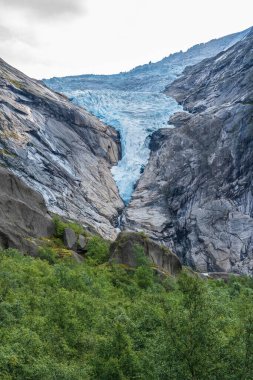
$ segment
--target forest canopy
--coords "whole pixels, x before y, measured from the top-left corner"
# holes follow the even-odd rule
[[[118,380],[132,379],[169,380],[253,380],[253,278],[231,276],[228,282],[202,279],[186,270],[178,277],[158,277],[145,261],[135,270],[121,266],[90,259],[81,264],[66,260],[53,262],[49,260],[22,256],[18,251],[6,250],[0,252],[0,378],[6,380],[16,379],[37,380],[83,380],[87,379]]]

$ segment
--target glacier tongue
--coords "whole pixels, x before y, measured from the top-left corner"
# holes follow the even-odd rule
[[[129,202],[135,185],[139,178],[141,173],[149,158],[149,143],[150,135],[155,131],[161,128],[170,127],[167,123],[171,114],[182,109],[174,99],[168,97],[161,93],[141,92],[110,90],[77,90],[64,93],[72,99],[75,104],[83,107],[107,124],[114,127],[120,133],[122,148],[122,157],[117,166],[112,167],[112,173],[119,190],[121,196],[125,203]]]
[[[231,46],[246,36],[249,30],[212,40],[207,43],[196,45],[186,51],[173,54],[155,63],[139,66],[128,72],[110,75],[84,75],[59,78],[55,77],[44,81],[47,85],[55,90],[66,94],[75,103],[85,108],[107,124],[112,126],[120,132],[123,152],[121,161],[111,170],[119,189],[120,194],[125,203],[129,202],[135,185],[149,157],[149,137],[154,131],[164,127],[168,127],[167,122],[170,116],[181,108],[173,99],[167,97],[161,93],[165,87],[179,76],[186,66],[195,64],[206,58],[212,57]]]

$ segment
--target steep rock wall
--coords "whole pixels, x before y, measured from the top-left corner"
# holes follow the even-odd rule
[[[253,274],[253,79],[253,31],[247,37],[226,51],[185,70],[183,76],[174,82],[167,88],[166,93],[182,104],[186,112],[175,114],[169,121],[176,126],[173,130],[163,129],[154,134],[151,143],[151,157],[134,193],[132,200],[125,214],[124,223],[126,229],[143,230],[154,239],[164,242],[168,246],[185,262],[202,271],[230,271]]]

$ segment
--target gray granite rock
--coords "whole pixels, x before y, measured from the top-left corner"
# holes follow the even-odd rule
[[[184,106],[185,112],[176,114],[170,119],[170,123],[175,125],[174,129],[162,129],[153,135],[150,146],[152,150],[149,162],[145,169],[133,195],[132,200],[123,217],[123,222],[126,229],[143,230],[152,238],[167,245],[180,257],[183,262],[202,272],[221,271],[253,274],[253,30],[247,37],[226,51],[213,58],[205,60],[197,65],[186,68],[184,74],[167,88],[166,92]]]
[[[86,239],[83,235],[79,235],[78,238],[78,247],[82,250],[84,250],[87,244],[87,240]]]
[[[176,275],[181,271],[182,267],[180,261],[177,256],[172,253],[169,249],[164,246],[161,246],[141,234],[130,232],[121,232],[118,236],[115,242],[111,245],[110,249],[111,255],[111,261],[121,264],[127,265],[133,267],[137,267],[139,264],[139,260],[141,260],[140,253],[137,248],[140,247],[143,249],[143,253],[149,260],[154,266],[168,274]]]
[[[73,249],[74,251],[77,245],[77,236],[75,232],[70,228],[65,228],[63,236],[64,244],[68,249]]]
[[[29,78],[0,59],[0,164],[6,166],[14,173],[25,181],[32,188],[42,194],[46,202],[48,209],[69,219],[77,220],[88,228],[92,226],[97,232],[110,239],[114,239],[116,235],[115,223],[118,216],[118,211],[123,208],[123,203],[119,196],[117,188],[110,171],[111,166],[117,163],[121,155],[118,133],[110,127],[104,124],[84,110],[74,105],[64,96],[53,92],[40,82]]]
[[[29,188],[26,184],[5,168],[0,167],[0,248],[16,248],[24,252],[27,252],[33,254],[37,247],[32,243],[32,238],[48,237],[54,233],[54,225],[45,205],[43,198],[40,194]]]

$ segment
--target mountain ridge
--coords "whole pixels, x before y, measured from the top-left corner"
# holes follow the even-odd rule
[[[252,81],[253,65],[253,34],[252,29],[247,37],[229,49],[212,58],[207,59],[194,66],[186,68],[182,76],[167,87],[166,94],[174,97],[184,108],[185,112],[175,113],[169,121],[176,127],[172,130],[162,129],[154,134],[151,141],[151,157],[138,184],[126,213],[124,222],[125,228],[136,230],[142,229],[174,250],[183,261],[200,271],[231,271],[249,274],[253,274],[253,225],[252,168],[253,136],[252,132],[253,120],[253,85]]]
[[[173,113],[182,109],[174,99],[163,94],[164,88],[181,74],[184,68],[216,54],[232,45],[246,36],[250,29],[199,45],[193,47],[186,52],[176,53],[157,63],[140,66],[127,73],[105,76],[81,76],[62,78],[54,78],[44,82],[54,90],[62,92],[71,99],[73,103],[86,109],[105,123],[115,128],[120,134],[122,149],[122,157],[118,164],[112,168],[112,173],[119,189],[120,194],[126,204],[130,201],[132,193],[149,158],[149,142],[153,132],[166,126],[170,117]]]
[[[49,79],[43,79],[44,83],[55,89],[66,91],[66,85],[61,88],[61,81],[66,81],[72,90],[81,90],[83,85],[85,89],[92,89],[92,81],[95,80],[95,86],[101,86],[102,88],[126,90],[130,87],[133,90],[139,91],[146,86],[145,79],[145,69],[147,69],[147,76],[149,80],[154,70],[154,81],[157,81],[157,68],[162,67],[166,71],[163,73],[166,81],[168,75],[172,75],[168,71],[167,65],[171,63],[178,66],[178,68],[173,77],[175,80],[177,75],[181,74],[183,68],[189,65],[194,64],[204,59],[208,56],[213,56],[231,46],[247,35],[251,28],[248,28],[242,31],[230,34],[226,36],[213,39],[205,43],[200,43],[195,45],[184,51],[175,52],[154,63],[139,65],[128,71],[114,74],[87,74],[73,75],[61,77],[53,77]],[[163,90],[166,84],[165,80],[162,85],[159,86],[159,90]],[[139,85],[138,80],[145,82]],[[138,73],[142,74],[138,79]],[[74,80],[72,86],[70,80]],[[78,82],[79,78],[84,81]],[[108,87],[106,87],[106,83],[108,80]],[[110,79],[112,79],[113,83],[110,83]],[[131,85],[132,80],[135,82]],[[131,82],[128,85],[127,81]],[[104,78],[106,81],[102,82]],[[123,83],[120,83],[121,79]]]
[[[74,105],[64,96],[54,92],[41,83],[28,77],[1,60],[0,65],[0,119],[1,123],[0,132],[0,163],[10,169],[16,175],[24,180],[29,186],[43,194],[49,210],[73,219],[78,219],[82,222],[92,226],[103,235],[113,239],[116,235],[114,224],[118,214],[123,205],[110,172],[110,167],[117,162],[121,155],[118,133],[81,108]]]

